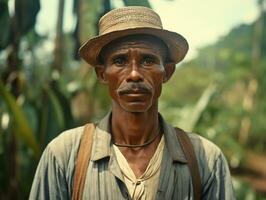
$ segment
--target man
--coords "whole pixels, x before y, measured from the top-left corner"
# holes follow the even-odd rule
[[[167,199],[194,199],[193,179],[187,164],[188,160],[183,152],[175,130],[171,125],[167,124],[158,112],[158,99],[161,93],[162,85],[170,79],[175,70],[175,64],[181,61],[187,53],[188,47],[187,41],[179,34],[162,29],[161,21],[159,17],[153,10],[142,7],[126,7],[111,11],[101,18],[99,25],[99,35],[85,43],[80,50],[81,57],[94,67],[99,81],[107,85],[112,101],[112,111],[97,124],[93,133],[92,148],[84,179],[85,183],[82,193],[83,199]],[[43,154],[39,164],[31,190],[30,199],[72,199],[75,168],[82,135],[86,132],[84,126],[63,132],[49,144]],[[188,134],[196,155],[196,161],[199,167],[201,199],[234,199],[230,175],[227,163],[219,148],[205,139],[195,134]]]

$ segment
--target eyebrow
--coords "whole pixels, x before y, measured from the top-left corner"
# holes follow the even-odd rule
[[[117,53],[113,53],[115,54],[110,55],[109,59],[112,59],[117,58],[122,56],[123,57],[127,56],[129,54],[125,52],[126,53],[120,52]]]
[[[166,55],[162,55],[160,51],[158,49],[148,48],[142,48],[144,52],[141,53],[143,57],[144,56],[152,56],[154,58],[159,59],[160,56],[162,60],[164,63],[165,61]],[[115,52],[108,58],[111,59],[121,56],[125,56],[129,53],[130,49],[128,48],[119,48],[114,50]],[[106,54],[106,53],[110,55],[108,52],[108,50],[106,49],[107,51],[102,52],[100,55],[100,61],[103,65],[106,60],[104,58]]]

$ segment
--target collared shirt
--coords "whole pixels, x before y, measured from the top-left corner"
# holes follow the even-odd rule
[[[38,166],[33,183],[29,199],[50,199],[55,200],[59,199],[66,200],[71,199],[73,184],[73,178],[75,165],[75,161],[81,137],[84,127],[80,127],[66,131],[53,140],[44,151]],[[116,160],[114,150],[112,146],[110,131],[110,113],[97,125],[94,135],[91,157],[88,167],[83,196],[83,200],[109,200],[117,200],[130,199],[124,180],[122,173]],[[161,165],[161,169],[160,178],[157,191],[154,191],[156,199],[193,200],[193,190],[192,181],[188,167],[187,162],[177,138],[174,128],[168,124],[162,119],[162,123],[165,141],[165,147],[163,151],[163,157]],[[201,182],[202,199],[218,200],[228,200],[235,199],[229,169],[226,161],[221,151],[216,145],[196,134],[188,134],[193,144],[199,166]]]
[[[122,153],[117,146],[113,145],[113,147],[115,151],[115,155],[120,168],[123,175],[124,181],[125,184],[128,190],[130,197],[134,200],[152,200],[156,197],[154,191],[156,191],[158,187],[160,173],[160,169],[163,153],[164,144],[165,144],[164,140],[164,136],[163,135],[158,145],[154,154],[150,160],[148,165],[146,169],[143,174],[139,177],[137,178],[134,173],[132,169],[130,167],[126,159]]]

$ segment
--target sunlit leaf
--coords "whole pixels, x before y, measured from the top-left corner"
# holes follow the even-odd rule
[[[2,97],[9,109],[11,114],[12,114],[15,122],[15,127],[14,127],[16,135],[24,141],[24,143],[28,145],[28,147],[32,149],[36,158],[38,158],[40,154],[40,149],[33,132],[22,110],[16,102],[15,99],[11,93],[5,88],[4,84],[0,80],[0,96]]]

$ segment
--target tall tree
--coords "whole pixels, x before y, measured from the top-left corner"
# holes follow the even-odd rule
[[[63,63],[64,42],[63,28],[64,16],[65,0],[58,0],[58,13],[56,29],[55,45],[54,52],[54,64],[53,62],[54,69],[55,69],[59,72],[61,71]]]

